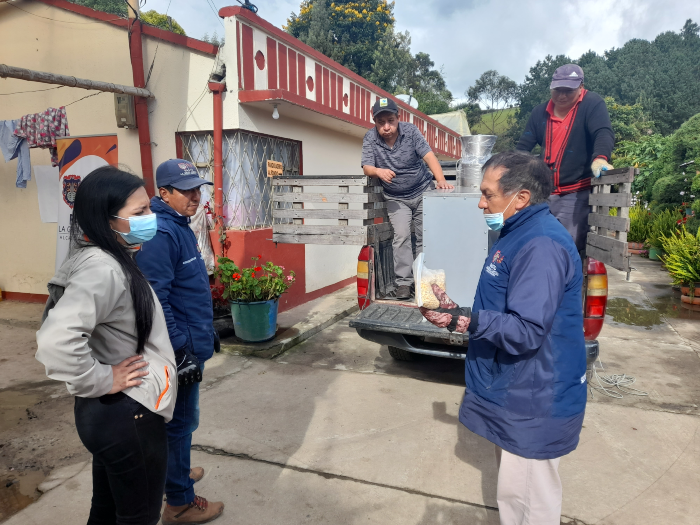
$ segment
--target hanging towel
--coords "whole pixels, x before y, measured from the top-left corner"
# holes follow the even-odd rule
[[[49,108],[41,113],[24,115],[20,120],[14,131],[15,135],[25,138],[30,148],[39,147],[49,147],[52,159],[52,166],[58,166],[58,161],[56,147],[56,138],[70,136],[69,132],[65,107],[58,108]]]
[[[25,139],[14,134],[14,131],[20,120],[7,120],[5,121],[0,121],[0,149],[6,162],[16,158],[18,159],[16,185],[17,188],[26,188],[28,182],[31,178],[31,169],[29,147]]]

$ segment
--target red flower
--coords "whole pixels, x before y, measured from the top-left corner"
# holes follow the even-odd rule
[[[251,277],[254,278],[256,277],[255,272],[252,272]]]
[[[258,272],[262,271],[262,267],[258,266],[254,268],[254,271]]]
[[[241,275],[237,273],[234,273],[233,276],[232,276],[235,281],[239,281],[241,277]]]
[[[257,258],[260,259],[262,258],[262,255],[258,255]]]

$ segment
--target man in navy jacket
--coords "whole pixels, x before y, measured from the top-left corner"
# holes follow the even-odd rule
[[[163,515],[163,523],[207,523],[223,512],[223,502],[209,502],[204,498],[195,495],[193,485],[205,474],[201,467],[190,468],[190,453],[192,434],[199,425],[199,388],[204,362],[211,358],[218,343],[218,335],[213,326],[213,309],[208,274],[194,234],[189,225],[190,219],[197,211],[201,197],[200,186],[211,183],[200,178],[194,164],[182,159],[171,159],[160,164],[156,171],[156,180],[160,196],[151,198],[151,209],[157,216],[158,225],[155,237],[144,244],[136,257],[137,264],[153,288],[163,309],[178,368],[178,391],[173,419],[167,424],[169,457],[166,484],[167,505]]]
[[[559,459],[576,448],[583,422],[586,400],[586,362],[581,299],[582,267],[578,252],[569,233],[550,212],[547,202],[552,187],[551,172],[541,160],[523,152],[508,152],[495,155],[485,164],[479,205],[490,229],[500,230],[500,237],[489,253],[481,274],[472,310],[458,308],[439,288],[433,287],[442,305],[438,311],[421,310],[427,319],[438,326],[470,334],[466,363],[466,390],[460,410],[460,420],[468,429],[494,443],[499,470],[497,499],[502,524],[560,525],[562,489],[558,471]]]

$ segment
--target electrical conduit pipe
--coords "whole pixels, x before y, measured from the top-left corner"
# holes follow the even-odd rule
[[[135,110],[139,139],[142,174],[149,197],[155,196],[155,189],[153,171],[153,165],[147,99],[142,97],[135,97]],[[135,16],[138,12],[138,0],[130,0],[127,7],[129,19],[130,39],[130,54],[134,87],[145,88],[145,78],[144,71],[141,21]]]
[[[223,234],[225,226],[223,220],[223,156],[222,152],[223,138],[223,101],[222,96],[226,89],[226,84],[222,82],[209,82],[208,86],[213,95],[213,118],[214,128],[213,132],[214,174],[214,199],[215,233],[218,242],[213,242],[214,251],[218,262],[218,257],[224,255],[224,245]]]

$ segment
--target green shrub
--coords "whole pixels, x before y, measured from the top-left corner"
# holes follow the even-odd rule
[[[653,187],[652,194],[652,201],[656,204],[671,204],[680,207],[682,202],[686,202],[687,198],[690,193],[690,183],[688,177],[681,175],[663,177],[657,180]]]
[[[685,225],[686,229],[691,233],[695,235],[697,234],[700,229],[700,217],[699,219],[697,215],[695,216],[690,218]]]
[[[665,145],[660,151],[658,157],[651,165],[654,180],[652,192],[656,191],[656,182],[663,178],[670,177],[682,180],[687,178],[688,190],[697,169],[695,166],[700,165],[700,114],[696,114],[685,122],[668,140]],[[681,165],[692,161],[696,164],[681,167]]]
[[[663,249],[662,239],[665,237],[670,237],[676,234],[679,227],[679,221],[682,220],[682,215],[677,211],[667,209],[654,215],[648,240],[649,244],[656,249]]]
[[[645,243],[648,239],[650,235],[652,222],[653,221],[651,213],[648,208],[640,204],[638,204],[629,209],[630,226],[630,230],[627,237],[628,242]]]
[[[689,233],[683,225],[679,233],[661,237],[662,247],[665,253],[661,258],[673,280],[673,284],[678,285],[685,285],[694,288],[694,283],[700,282],[700,235]]]

